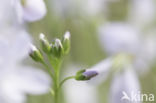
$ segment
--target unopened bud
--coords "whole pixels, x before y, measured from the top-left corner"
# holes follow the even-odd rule
[[[67,54],[69,52],[70,48],[70,32],[67,31],[64,35],[62,42],[64,50],[64,53]]]
[[[42,50],[46,53],[50,53],[51,47],[49,43],[44,34],[41,33],[39,39],[40,37],[41,46]]]
[[[95,71],[87,70],[89,71],[83,70],[79,70],[81,71],[78,71],[75,77],[76,80],[81,81],[89,80],[99,74]]]
[[[54,44],[52,44],[51,43],[52,47],[51,51],[54,56],[58,58],[60,58],[64,53],[63,47],[61,41],[58,39],[56,39]]]
[[[29,55],[34,61],[39,62],[43,61],[43,57],[41,53],[34,45],[30,45],[30,50]]]

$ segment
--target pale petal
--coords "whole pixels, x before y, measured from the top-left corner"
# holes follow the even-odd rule
[[[125,69],[123,72],[119,73],[115,76],[113,82],[112,80],[110,95],[110,100],[109,98],[110,103],[141,103],[139,102],[126,102],[123,100],[121,100],[123,96],[123,92],[125,92],[131,99],[131,93],[133,92],[137,94],[138,94],[139,91],[140,93],[140,87],[138,79],[134,72],[132,67],[130,66],[126,68]]]
[[[50,77],[45,73],[43,71],[32,68],[22,68],[20,71],[19,69],[16,75],[19,78],[17,78],[19,86],[19,88],[22,92],[32,94],[40,94],[47,93],[49,91],[51,83],[50,81]]]
[[[152,34],[148,33],[148,35],[144,36],[143,41],[141,46],[141,50],[140,51],[142,52],[139,52],[135,60],[134,65],[137,67],[135,67],[137,71],[140,71],[137,73],[143,74],[148,73],[148,72],[153,64],[155,63],[156,55],[156,47],[155,43],[156,45],[156,40],[155,31],[151,30]]]
[[[29,45],[31,41],[31,39],[28,33],[24,31],[20,31],[16,33],[19,33],[17,34],[16,35],[14,39],[16,39],[11,43],[9,44],[13,46],[9,49],[12,50],[11,55],[13,60],[14,58],[16,62],[21,60],[28,56],[29,46]]]
[[[26,0],[25,4],[23,8],[23,19],[27,21],[31,21],[29,22],[39,20],[43,18],[44,17],[46,13],[46,9],[45,4],[43,0]]]
[[[7,30],[1,31],[0,40],[0,64],[5,65],[7,63],[6,67],[7,66],[10,65],[15,64],[20,61],[24,59],[24,58],[28,56],[29,46],[30,41],[31,43],[31,39],[28,33],[22,29],[16,28],[8,28]]]
[[[114,23],[106,24],[105,26],[101,26],[99,29],[99,37],[101,45],[108,54],[112,54],[122,52],[132,53],[136,53],[139,47],[138,46],[140,41],[139,38],[139,34],[138,30],[137,30],[131,26],[125,23],[119,22]]]
[[[17,100],[24,101],[26,93],[27,94],[40,94],[47,93],[49,91],[50,87],[50,80],[49,76],[45,73],[43,71],[32,68],[25,68],[17,69],[16,67],[16,69],[8,71],[3,73],[5,75],[1,76],[1,80],[0,78],[1,82],[0,89],[2,92],[0,94],[4,95],[4,97],[6,97],[6,96],[12,100]],[[5,101],[6,98],[4,98]]]
[[[24,0],[24,4],[21,4],[21,0],[12,0],[13,4],[12,2],[14,9],[15,9],[17,18],[19,23],[23,23],[25,21],[31,22],[36,21],[41,19],[45,16],[47,11],[46,8],[45,4],[43,0]]]
[[[7,59],[8,55],[7,57],[9,50],[9,46],[7,41],[4,41],[6,40],[1,38],[0,41],[0,70],[4,64],[5,66],[5,61],[6,63]]]
[[[17,21],[20,23],[23,23],[24,20],[23,19],[24,12],[23,12],[21,3],[19,1],[21,0],[12,0],[14,9],[15,9],[15,13],[17,17]]]
[[[129,16],[128,16],[131,23],[135,25],[133,26],[140,27],[138,28],[143,27],[147,25],[153,21],[155,17],[155,1],[153,0],[130,0],[130,3]]]
[[[1,103],[13,103],[11,102],[16,103],[22,103],[24,102],[26,98],[24,92],[20,90],[19,84],[20,84],[18,80],[20,77],[18,77],[14,74],[8,71],[8,72],[9,73],[5,74],[4,73],[6,73],[6,72],[3,73],[3,75],[1,75],[1,81],[0,79],[1,83],[0,88],[1,93],[0,94],[0,98],[3,102]]]

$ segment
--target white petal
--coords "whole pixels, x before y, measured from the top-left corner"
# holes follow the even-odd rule
[[[9,45],[11,45],[13,46],[9,49],[12,51],[11,54],[12,57],[9,57],[16,60],[14,61],[19,61],[23,59],[28,56],[29,46],[29,45],[31,41],[31,39],[28,33],[24,31],[19,31],[17,35],[15,36],[15,40]]]
[[[153,21],[155,17],[155,4],[154,0],[130,0],[130,13],[129,18],[132,23],[136,26],[140,27],[145,26]]]
[[[14,64],[22,60],[26,57],[28,56],[29,44],[31,41],[31,39],[28,33],[25,31],[21,29],[20,30],[16,28],[8,28],[8,29],[1,32],[2,35],[0,35],[0,63],[2,62],[6,63],[6,61],[9,66],[10,62],[12,64]]]
[[[139,40],[139,32],[135,29],[129,25],[125,23],[115,22],[117,23],[106,24],[108,25],[102,26],[99,28],[99,37],[101,44],[101,45],[108,54],[112,54],[122,52],[135,53],[137,49],[138,51],[138,46],[140,41]]]
[[[33,94],[40,94],[47,93],[49,91],[50,87],[50,77],[45,73],[43,71],[31,68],[24,68],[26,69],[21,68],[23,69],[17,71],[19,72],[15,75],[17,75],[19,79],[17,79],[18,81],[20,90],[26,93]]]
[[[29,22],[39,20],[43,18],[44,17],[46,13],[46,9],[45,4],[43,0],[26,0],[25,3],[25,5],[23,7],[23,19],[27,21],[31,21]]]
[[[6,74],[2,76],[1,77],[1,82],[0,89],[1,93],[0,94],[0,98],[3,102],[1,103],[13,103],[11,102],[16,103],[22,103],[24,102],[26,98],[23,91],[20,90],[19,85],[20,84],[17,79],[20,78],[16,76],[16,75],[8,73],[9,74]]]
[[[1,38],[0,41],[0,67],[1,69],[3,64],[4,66],[6,62],[8,58],[7,59],[8,56],[7,55],[9,51],[9,46],[7,41],[4,41],[6,40]]]
[[[15,10],[15,14],[17,18],[17,20],[19,23],[23,23],[23,14],[24,16],[23,12],[24,13],[22,9],[22,4],[21,6],[20,0],[12,0],[12,5]]]
[[[110,103],[128,103],[123,100],[121,100],[123,96],[123,92],[124,92],[130,97],[132,92],[136,93],[137,95],[139,91],[140,93],[140,87],[138,79],[134,72],[132,67],[128,67],[124,69],[126,70],[122,72],[117,74],[114,78],[114,79],[111,85],[110,98]],[[130,103],[135,103],[133,102],[127,102]],[[141,102],[136,102],[139,103]]]
[[[144,36],[144,39],[141,46],[141,50],[140,51],[142,52],[139,52],[136,59],[134,65],[135,63],[136,68],[138,71],[138,73],[142,74],[149,73],[147,72],[151,69],[149,68],[156,62],[154,62],[156,58],[156,47],[155,43],[156,45],[156,40],[155,31],[151,30],[152,34],[148,33],[148,35]]]
[[[6,96],[12,100],[19,100],[24,101],[25,95],[28,94],[40,94],[47,93],[49,91],[50,85],[50,80],[48,75],[47,77],[47,74],[40,70],[35,69],[31,68],[25,68],[17,69],[18,67],[17,68],[9,72],[5,72],[6,74],[2,76],[1,81],[0,89],[2,89],[2,93],[5,97]]]

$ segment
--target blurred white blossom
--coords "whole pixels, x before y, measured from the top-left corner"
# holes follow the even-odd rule
[[[28,56],[28,54],[29,44],[31,40],[27,33],[23,30],[15,29],[9,29],[8,27],[7,31],[1,32],[4,35],[0,35],[0,103],[24,103],[26,100],[26,94],[40,94],[48,92],[50,84],[50,80],[48,75],[42,71],[38,69],[33,68],[28,66],[24,66],[21,61],[26,57]]]
[[[148,32],[146,36],[145,34],[141,32],[141,30],[137,28],[135,28],[131,25],[126,23],[119,22],[117,23],[111,23],[107,25],[107,23],[105,26],[101,26],[99,30],[99,38],[101,43],[101,47],[105,49],[103,50],[106,51],[108,55],[109,54],[126,53],[131,55],[134,57],[134,61],[133,61],[138,67],[137,69],[137,66],[135,70],[137,70],[141,68],[144,69],[144,68],[148,68],[149,65],[147,64],[147,66],[143,65],[142,64],[150,63],[156,56],[155,49],[155,39],[156,37],[153,35],[149,35],[149,33]],[[140,67],[138,66],[139,64],[140,66]]]
[[[128,61],[127,63],[120,63],[119,62],[125,62],[119,59],[121,58],[116,58],[117,60],[113,61],[119,63],[120,66],[116,67],[114,63],[110,64],[112,66],[110,66],[113,70],[113,74],[117,74],[118,75],[113,78],[114,79],[111,85],[110,92],[111,90],[110,97],[110,103],[125,103],[125,101],[121,101],[123,91],[130,95],[131,91],[136,93],[141,92],[140,90],[139,81],[135,73],[139,74],[140,73],[145,70],[143,69],[146,68],[150,68],[149,66],[151,62],[152,61],[153,61],[156,55],[155,50],[156,52],[155,45],[155,41],[156,37],[153,35],[146,35],[141,32],[139,28],[135,28],[131,25],[125,22],[112,22],[114,23],[105,24],[104,26],[100,26],[99,31],[99,37],[101,45],[105,52],[110,55],[108,56],[124,55]],[[90,68],[89,71],[98,69],[101,67],[104,67],[100,69],[106,70],[104,68],[105,62],[102,62]],[[99,82],[101,77],[96,77],[91,80],[96,79],[96,83],[98,80]],[[135,103],[133,102],[127,102],[130,103]],[[101,64],[101,65],[99,68],[99,64]],[[104,75],[107,73],[103,74]],[[141,102],[136,102],[139,103]]]
[[[139,91],[140,93],[140,86],[139,81],[132,67],[131,66],[127,66],[127,68],[126,68],[121,72],[116,74],[112,82],[111,87],[109,103],[139,103],[141,102],[128,101],[121,98],[124,96],[123,93],[124,91],[128,96],[129,98],[131,95],[131,93],[138,94]]]
[[[129,13],[128,18],[133,25],[139,28],[145,27],[146,26],[150,24],[154,19],[156,14],[155,11],[156,7],[155,9],[156,3],[155,5],[155,0],[128,0],[130,1],[129,4]]]
[[[16,18],[14,14],[14,9],[13,11],[11,0],[0,0],[0,29],[2,29],[2,30],[6,27],[10,26],[10,25],[15,23],[16,22]]]
[[[45,4],[43,0],[13,0],[13,5],[16,11],[17,17],[20,23],[21,22],[26,21],[31,22],[36,21],[42,19],[45,15],[47,11],[46,8]]]
[[[139,48],[138,49],[140,41],[139,34],[140,36],[139,31],[131,26],[125,23],[111,23],[100,27],[99,30],[99,38],[101,45],[102,49],[103,47],[105,51],[109,54],[114,54],[122,52],[135,53],[136,53]]]

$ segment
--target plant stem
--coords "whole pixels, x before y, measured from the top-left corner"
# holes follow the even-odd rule
[[[71,76],[67,77],[61,81],[60,85],[59,86],[60,89],[61,87],[64,83],[65,82],[70,79],[72,79],[76,77],[74,76]]]
[[[59,103],[59,84],[60,70],[60,66],[61,62],[59,60],[54,67],[55,72],[55,76],[54,87],[54,93],[55,91],[54,100],[55,102],[53,103]]]

